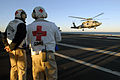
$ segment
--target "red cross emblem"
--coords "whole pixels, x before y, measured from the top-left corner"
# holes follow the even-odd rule
[[[16,11],[15,14],[16,16],[18,13],[18,11]]]
[[[39,10],[42,14],[43,10],[42,9]]]
[[[32,31],[33,36],[36,36],[36,41],[41,41],[41,37],[44,36],[48,35],[47,34],[47,32],[46,31],[42,31],[42,26],[37,26],[37,31]]]

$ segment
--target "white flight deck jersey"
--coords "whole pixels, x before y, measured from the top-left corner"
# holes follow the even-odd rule
[[[48,50],[52,50],[54,53],[55,51],[56,42],[61,41],[61,34],[57,26],[52,22],[51,22],[44,20],[37,20],[33,22],[27,26],[27,44],[31,45],[31,51],[32,55],[38,54],[43,50],[41,49],[45,49],[45,45],[46,45],[46,49]],[[43,42],[43,45],[40,43]]]
[[[18,24],[23,23],[25,23],[23,21],[18,19],[15,19],[11,21],[10,22],[7,27],[7,40],[8,44],[12,44],[11,43],[15,36],[17,29]],[[24,39],[20,45],[19,46],[21,49],[25,41]]]

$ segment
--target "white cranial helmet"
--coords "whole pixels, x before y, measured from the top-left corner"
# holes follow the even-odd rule
[[[47,14],[44,8],[43,8],[39,6],[37,7],[35,7],[32,13],[32,17],[35,19],[42,18],[47,18]]]
[[[26,18],[27,18],[27,15],[24,10],[20,9],[18,9],[17,11],[16,9],[15,16],[17,18],[21,18],[19,19]]]

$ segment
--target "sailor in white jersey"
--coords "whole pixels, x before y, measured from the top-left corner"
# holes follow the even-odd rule
[[[45,20],[46,17],[47,19],[47,14],[44,8],[43,8],[39,6],[40,7],[35,7],[32,13],[32,17],[36,20],[35,21],[28,25],[27,28],[27,44],[30,45],[31,45],[32,62],[33,79],[36,80],[57,80],[57,65],[56,63],[54,54],[55,50],[56,42],[61,41],[61,34],[58,28],[55,24],[55,23]]]
[[[11,67],[10,76],[10,80],[26,80],[26,66],[27,68],[26,63],[26,53],[24,44],[25,40],[24,40],[26,36],[26,27],[25,20],[27,17],[27,16],[24,10],[20,9],[18,9],[15,13],[15,19],[9,22],[9,23],[4,34],[5,36],[3,42],[5,46],[6,51],[9,52]]]

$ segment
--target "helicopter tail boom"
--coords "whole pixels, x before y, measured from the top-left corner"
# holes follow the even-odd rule
[[[74,22],[73,23],[73,27],[70,28],[80,29],[83,27],[79,26],[76,26]]]

